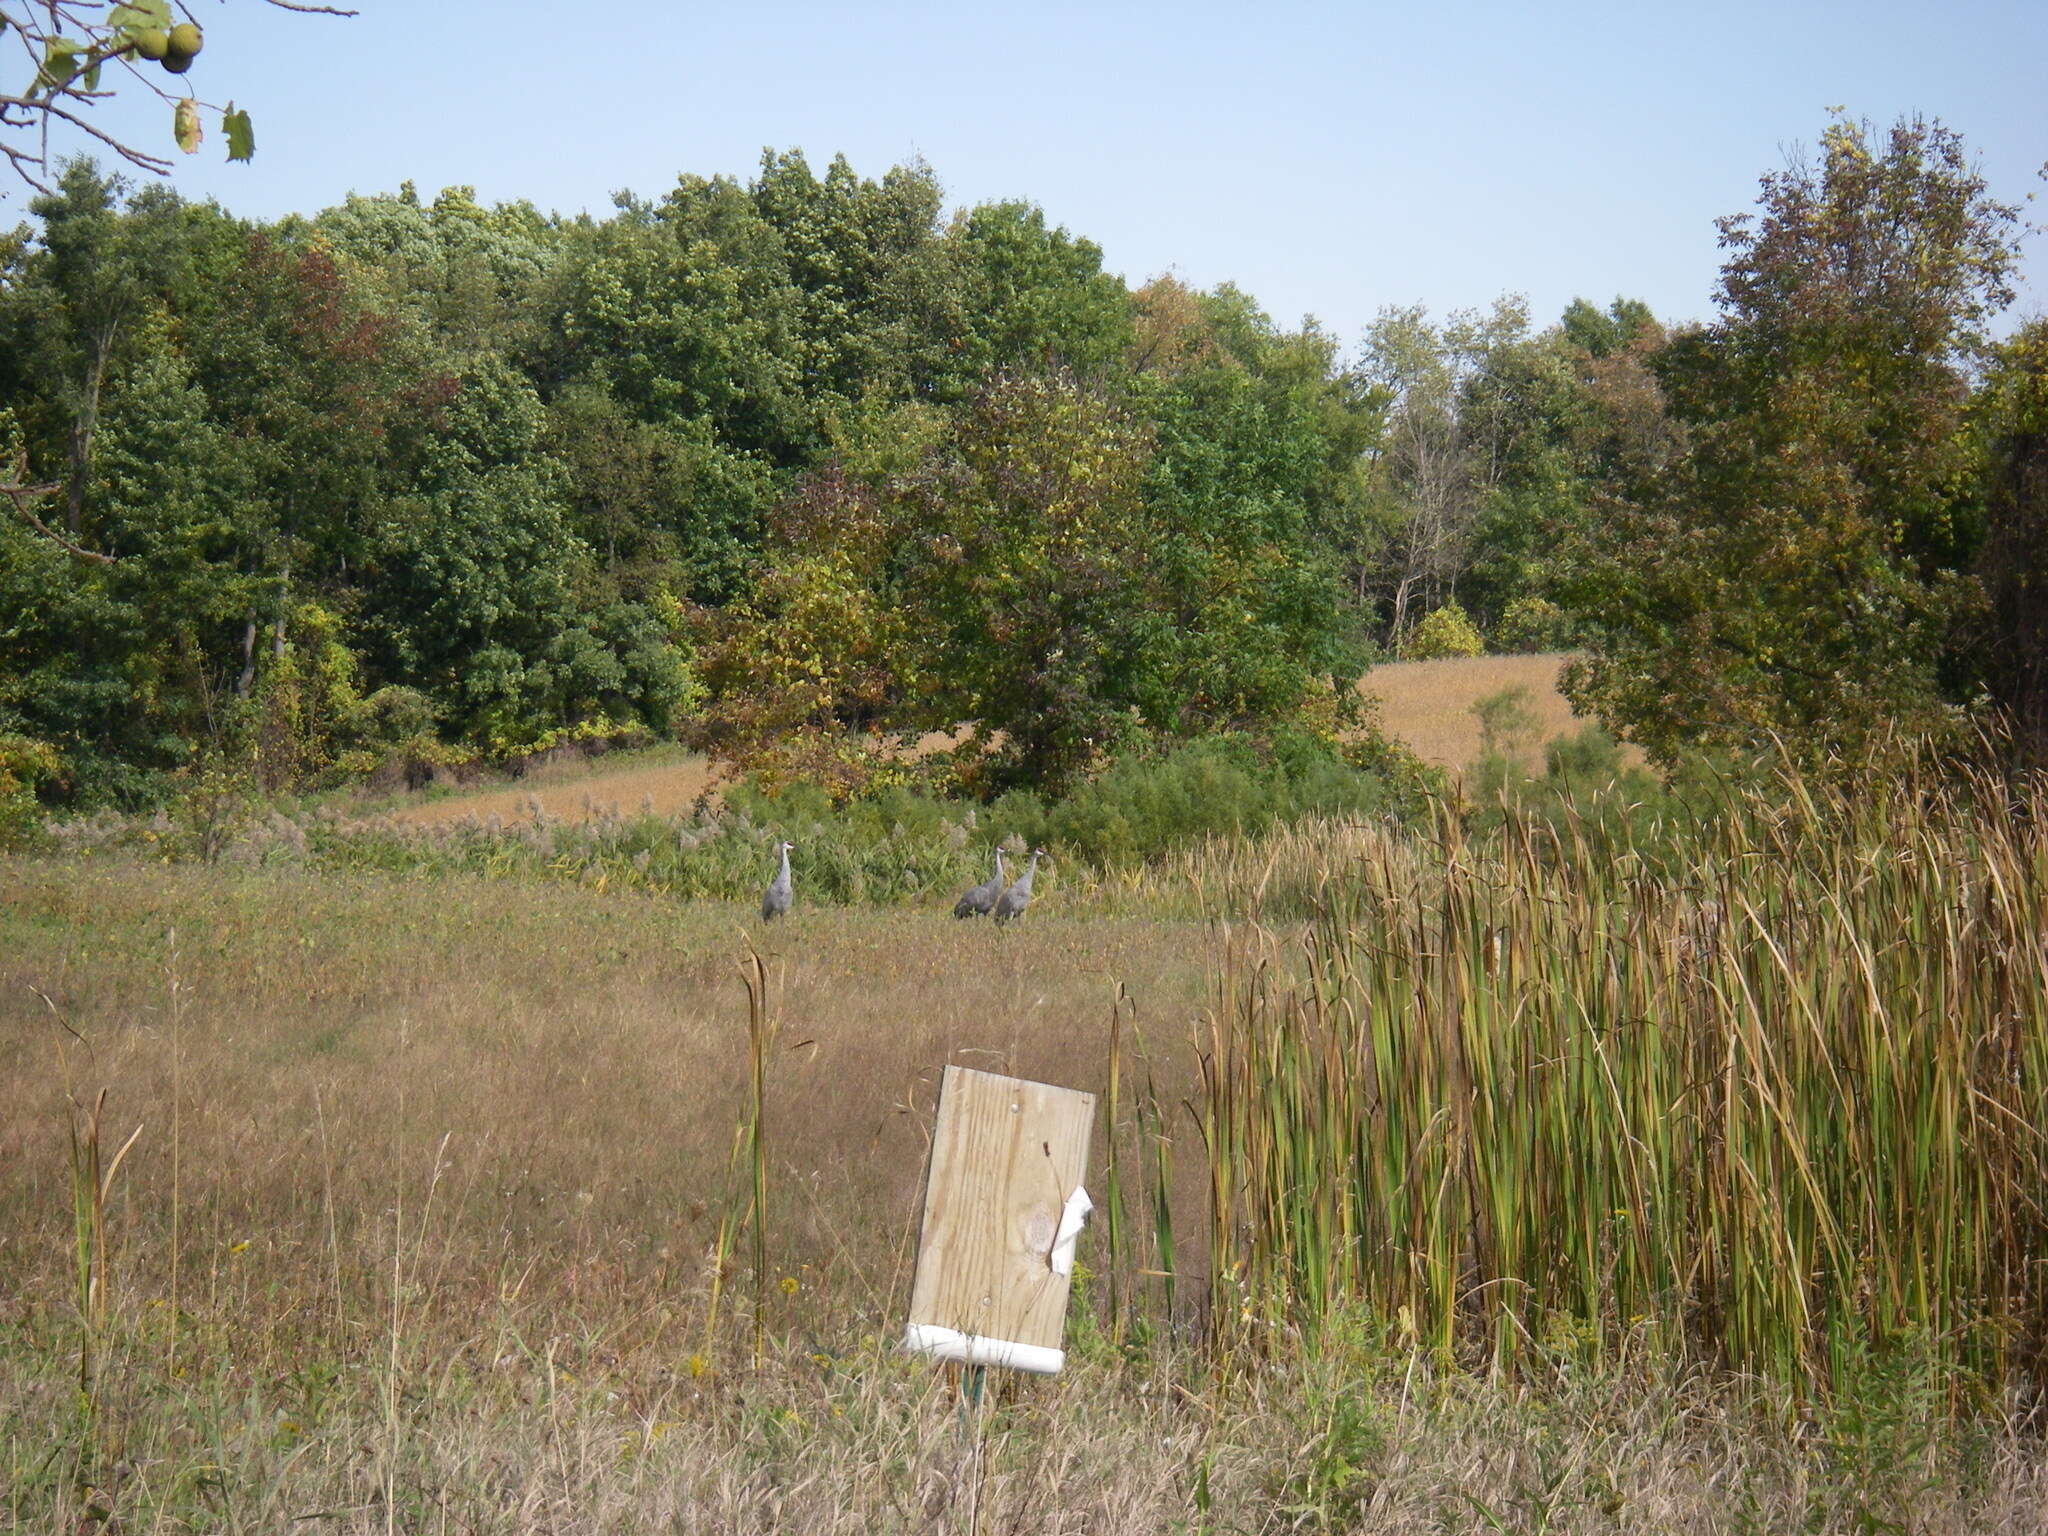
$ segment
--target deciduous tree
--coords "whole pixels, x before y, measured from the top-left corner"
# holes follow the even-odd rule
[[[1419,608],[1430,608],[1452,595],[1472,556],[1472,541],[1479,517],[1504,468],[1509,419],[1498,392],[1474,389],[1474,381],[1497,366],[1501,355],[1524,341],[1528,320],[1526,305],[1518,296],[1507,296],[1486,313],[1458,312],[1439,325],[1420,307],[1384,309],[1368,331],[1362,369],[1389,400],[1385,430],[1373,457],[1366,489],[1371,544],[1354,551],[1353,558],[1385,609],[1388,636],[1399,644]]]
[[[1569,677],[1573,699],[1667,760],[1689,742],[1750,749],[1776,737],[1810,760],[1856,756],[1881,733],[1944,728],[1940,657],[1976,593],[1966,576],[1972,449],[1964,431],[1969,369],[1982,354],[1987,323],[2011,297],[2017,213],[1993,199],[1957,134],[1936,123],[1904,119],[1887,132],[1840,118],[1824,133],[1817,157],[1764,177],[1758,215],[1724,219],[1719,319],[1674,341],[1658,364],[1672,412],[1687,431],[1687,448],[1650,495],[1618,512],[1599,537],[1575,599],[1600,625],[1596,653]]]
[[[2036,319],[2002,345],[1975,409],[1985,455],[1984,534],[1974,567],[1989,600],[1984,624],[1965,659],[2008,713],[2018,748],[2037,765],[2048,765],[2048,320]]]

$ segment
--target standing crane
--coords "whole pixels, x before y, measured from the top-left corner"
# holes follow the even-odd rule
[[[776,845],[780,860],[778,872],[764,891],[761,903],[761,913],[764,921],[772,921],[787,914],[791,908],[792,886],[789,853],[794,846],[793,842],[783,841]]]
[[[993,911],[994,920],[1000,924],[1023,915],[1030,901],[1036,868],[1045,851],[1041,848],[1033,848],[1026,871],[997,898]]]
[[[956,919],[964,919],[987,915],[994,910],[1006,884],[1006,876],[1003,865],[1003,851],[999,846],[995,851],[995,871],[989,881],[973,886],[960,896],[953,911]]]

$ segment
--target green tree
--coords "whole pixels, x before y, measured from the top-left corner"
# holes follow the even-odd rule
[[[139,358],[108,391],[91,512],[95,559],[84,560],[62,545],[13,526],[0,533],[0,721],[56,747],[73,784],[133,801],[146,797],[143,775],[178,767],[230,731],[234,678],[229,627],[253,600],[235,448],[212,422],[184,359],[168,345],[164,325],[141,326]]]
[[[2048,764],[2048,320],[2035,319],[2002,346],[1974,409],[1985,448],[1984,531],[1974,568],[1989,598],[1984,623],[1966,660],[2010,716],[2018,749],[2038,764]]]
[[[1642,301],[1619,296],[1604,311],[1583,297],[1574,298],[1561,317],[1558,329],[1562,342],[1593,361],[1604,360],[1638,345],[1646,335],[1662,339],[1662,329],[1650,307]]]
[[[685,176],[658,206],[625,197],[612,220],[568,231],[552,344],[535,380],[549,394],[579,379],[598,382],[643,420],[658,425],[701,419],[730,447],[783,465],[803,460],[816,444],[801,392],[800,294],[789,278],[780,235],[758,213],[746,190],[729,180]]]
[[[994,783],[1061,784],[1135,726],[1170,620],[1150,604],[1142,479],[1150,448],[1144,426],[1069,376],[998,376],[906,472],[858,475],[835,463],[805,478],[775,514],[766,570],[752,598],[732,615],[707,671],[724,693],[725,755],[745,763],[801,751],[812,774],[834,754],[833,734],[870,730],[905,735],[972,724],[978,775]],[[860,448],[877,468],[890,459],[870,424]],[[901,410],[889,419],[914,441],[922,423]]]
[[[138,321],[185,289],[190,267],[182,234],[184,204],[165,188],[146,188],[121,205],[126,183],[102,176],[89,160],[67,162],[55,190],[31,200],[42,227],[7,294],[9,336],[20,349],[17,367],[30,396],[20,406],[30,459],[38,465],[61,466],[64,532],[71,543],[90,542],[85,517],[103,391],[128,354]]]
[[[718,753],[739,768],[771,778],[801,777],[844,797],[866,785],[877,767],[874,737],[911,736],[923,723],[915,702],[932,635],[906,605],[897,576],[913,538],[901,507],[884,499],[885,478],[835,461],[801,478],[771,516],[766,561],[750,591],[706,620],[703,671],[712,695],[706,724]],[[921,465],[928,445],[920,444],[909,454],[912,467]]]
[[[288,219],[277,233],[282,242],[298,247],[325,247],[348,272],[352,283],[374,293],[379,308],[423,326],[441,350],[458,360],[496,351],[523,360],[543,349],[547,307],[563,252],[563,230],[524,201],[482,207],[470,186],[447,187],[429,204],[422,204],[414,187],[408,182],[395,194],[350,197],[305,223]]]
[[[1280,519],[1269,527],[1276,547],[1292,550],[1317,569],[1316,602],[1343,601],[1338,623],[1354,642],[1330,662],[1332,672],[1352,670],[1365,658],[1355,642],[1378,625],[1364,619],[1366,574],[1356,554],[1379,543],[1370,492],[1371,461],[1385,429],[1388,393],[1358,370],[1340,366],[1337,343],[1310,318],[1292,333],[1277,326],[1250,296],[1229,283],[1198,294],[1171,277],[1160,277],[1132,295],[1133,337],[1126,364],[1134,375],[1133,408],[1155,421],[1163,453],[1151,477],[1158,488],[1180,479],[1179,464],[1200,462],[1210,486],[1229,495],[1255,497]]]
[[[1764,177],[1759,216],[1725,219],[1719,320],[1676,339],[1658,361],[1670,409],[1686,431],[1686,448],[1650,496],[1619,511],[1594,539],[1573,602],[1600,627],[1595,651],[1566,681],[1572,698],[1667,761],[1690,742],[1751,750],[1774,736],[1810,760],[1855,756],[1889,727],[1938,731],[1947,719],[1938,672],[1946,642],[1975,597],[1966,578],[1972,448],[1964,431],[1967,370],[1983,350],[1986,323],[2009,299],[2017,215],[1993,199],[1953,131],[1913,118],[1886,133],[1840,118],[1823,135],[1818,159]]]
[[[237,231],[233,266],[207,285],[182,329],[185,350],[211,416],[232,444],[246,542],[245,569],[255,581],[239,638],[238,697],[249,697],[263,662],[258,633],[267,629],[269,659],[282,658],[298,593],[313,592],[337,604],[348,588],[350,567],[366,559],[368,530],[418,416],[446,402],[454,387],[417,330],[378,308],[368,287],[354,282],[324,243],[287,247],[265,231]]]
[[[1362,591],[1370,591],[1383,608],[1387,635],[1402,644],[1417,611],[1449,600],[1472,561],[1479,518],[1502,475],[1512,419],[1498,390],[1474,386],[1500,369],[1504,358],[1526,341],[1527,307],[1517,295],[1500,299],[1489,313],[1457,312],[1439,325],[1420,307],[1385,309],[1369,328],[1364,348],[1363,371],[1388,401],[1386,423],[1372,456],[1361,496],[1368,514],[1359,521],[1360,545],[1350,552]]]
[[[760,536],[761,521],[775,498],[776,482],[761,458],[728,448],[702,418],[655,425],[637,417],[596,381],[580,381],[561,391],[550,407],[543,447],[566,471],[565,491],[578,536],[602,557],[606,578],[621,595],[643,599],[664,589],[698,602],[721,604],[740,594]]]
[[[1676,437],[1652,363],[1668,338],[1646,305],[1619,297],[1605,311],[1580,298],[1572,302],[1557,325],[1498,350],[1464,385],[1464,408],[1496,422],[1497,465],[1472,527],[1470,568],[1460,583],[1460,596],[1491,629],[1515,616],[1511,650],[1534,638],[1548,648],[1571,642],[1575,621],[1553,601],[1570,581],[1572,556],[1612,500],[1639,497],[1676,454]]]
[[[797,290],[801,388],[818,411],[877,391],[892,399],[928,398],[957,399],[967,392],[962,340],[968,320],[960,254],[943,238],[943,191],[929,168],[920,162],[892,168],[880,182],[859,178],[843,156],[836,156],[822,179],[814,175],[801,152],[766,153],[750,194],[763,219],[779,234],[791,284]]]
[[[1341,692],[1361,673],[1367,658],[1345,639],[1341,570],[1315,532],[1332,462],[1344,451],[1342,438],[1333,450],[1320,365],[1310,371],[1314,386],[1294,388],[1245,367],[1217,365],[1188,369],[1164,390],[1139,392],[1134,405],[1150,425],[1154,448],[1142,485],[1149,536],[1150,601],[1165,621],[1155,638],[1165,651],[1152,671],[1152,693],[1140,705],[1155,727],[1178,734],[1285,718],[1320,677],[1335,677]]]
[[[121,185],[78,162],[66,167],[57,193],[36,200],[45,225],[0,296],[0,324],[13,340],[10,419],[24,428],[11,444],[16,470],[0,568],[0,624],[7,632],[0,713],[61,751],[65,783],[134,800],[150,772],[177,766],[231,732],[233,690],[223,616],[253,601],[248,446],[221,429],[178,339],[200,304],[204,276],[243,236],[217,209],[184,205],[167,189],[148,187],[119,207]],[[36,485],[31,465],[62,465],[62,480]]]
[[[984,204],[957,218],[950,235],[964,265],[969,324],[962,346],[970,373],[979,376],[999,368],[1038,373],[1063,368],[1084,379],[1100,379],[1125,357],[1133,341],[1131,301],[1121,279],[1103,271],[1100,247],[1048,222],[1036,205],[1014,201]]]
[[[545,425],[545,410],[530,383],[499,361],[485,360],[468,369],[427,439],[410,490],[383,503],[369,549],[361,595],[364,636],[374,681],[405,682],[437,699],[457,736],[498,757],[531,749],[567,728],[606,729],[644,721],[669,730],[694,691],[688,662],[660,615],[644,605],[591,599],[585,592],[592,552],[572,528],[558,466],[536,451]]]
[[[1066,375],[998,375],[932,442],[929,417],[913,405],[871,419],[848,438],[847,461],[805,478],[774,518],[765,572],[753,595],[729,615],[706,672],[722,693],[727,756],[758,763],[776,738],[799,743],[814,763],[831,758],[833,734],[865,729],[908,734],[972,724],[971,777],[982,787],[1061,787],[1136,738],[1267,724],[1292,717],[1342,663],[1334,577],[1301,536],[1321,445],[1305,413],[1275,409],[1243,369],[1216,366],[1152,384],[1142,412]]]
[[[956,427],[951,450],[915,485],[910,500],[911,530],[926,556],[910,564],[902,581],[906,603],[927,638],[919,723],[935,729],[974,720],[985,739],[1004,733],[994,758],[997,779],[1055,787],[1119,743],[1154,691],[1169,613],[1151,600],[1160,594],[1141,489],[1151,446],[1144,426],[1068,376],[1003,376],[982,393]]]

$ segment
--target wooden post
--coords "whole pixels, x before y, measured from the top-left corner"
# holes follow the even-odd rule
[[[992,1364],[1051,1375],[1063,1365],[1062,1341],[1075,1237],[1090,1205],[1082,1186],[1095,1111],[1094,1094],[950,1066],[945,1068],[935,1128],[905,1348],[974,1369]]]

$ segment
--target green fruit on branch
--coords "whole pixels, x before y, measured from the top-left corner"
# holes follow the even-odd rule
[[[164,30],[151,28],[134,34],[134,47],[137,54],[146,59],[155,61],[164,59],[169,49],[169,38]]]
[[[203,38],[200,29],[194,24],[188,22],[179,24],[171,28],[168,37],[169,52],[195,58],[203,49]]]
[[[182,75],[190,69],[193,61],[193,55],[180,53],[173,49],[166,52],[161,61],[163,67],[170,73]]]

